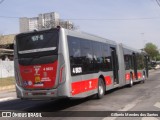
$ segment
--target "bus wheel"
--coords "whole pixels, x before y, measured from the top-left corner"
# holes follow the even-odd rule
[[[129,87],[132,87],[133,85],[133,78],[131,74],[130,82],[129,83]]]
[[[97,98],[100,99],[104,96],[105,92],[105,86],[104,82],[102,78],[99,78],[98,85],[98,89]]]

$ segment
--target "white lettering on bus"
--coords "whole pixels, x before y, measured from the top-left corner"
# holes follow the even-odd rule
[[[36,36],[32,36],[32,41],[34,42],[40,40],[44,40],[44,36],[42,35],[34,35]]]
[[[71,72],[76,73],[82,73],[82,68],[81,67],[77,67],[72,69],[74,70]]]
[[[34,66],[35,72],[35,74],[38,74],[39,71],[41,66]]]
[[[46,67],[46,71],[50,71],[53,70],[53,67]]]
[[[89,88],[92,88],[92,81],[89,81]]]

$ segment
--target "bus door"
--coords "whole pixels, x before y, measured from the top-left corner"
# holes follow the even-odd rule
[[[111,50],[112,63],[113,77],[114,84],[119,84],[118,73],[118,68],[119,70],[118,65],[118,60],[116,52],[116,48],[112,47],[110,48]]]
[[[133,58],[133,63],[134,75],[133,75],[135,79],[138,79],[137,69],[137,65],[136,54],[134,53],[132,54]]]

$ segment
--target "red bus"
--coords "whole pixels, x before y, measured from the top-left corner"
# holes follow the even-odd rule
[[[51,99],[63,97],[76,98],[81,98],[96,94],[97,98],[101,98],[105,95],[105,91],[126,85],[132,86],[134,82],[145,81],[148,75],[147,57],[146,54],[138,50],[133,49],[121,44],[118,44],[114,41],[110,40],[86,33],[73,31],[62,28],[54,28],[45,30],[18,34],[15,39],[14,55],[16,86],[17,97],[24,99]]]

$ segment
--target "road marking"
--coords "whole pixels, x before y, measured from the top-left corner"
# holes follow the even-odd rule
[[[154,104],[154,106],[160,108],[160,102],[158,102]]]
[[[135,100],[135,101],[131,103],[126,105],[124,108],[119,110],[120,111],[127,111],[131,109],[135,106],[137,106],[135,105],[141,101],[143,100],[140,99],[139,99]]]
[[[102,119],[103,120],[114,120],[118,117],[104,117],[106,118]]]
[[[141,102],[143,97],[141,97],[137,99],[132,102],[133,103],[127,104],[124,108],[117,110],[120,111],[127,111],[131,109],[136,106],[139,102]],[[106,117],[101,120],[114,120],[118,117]]]
[[[17,98],[11,97],[5,97],[7,98],[2,98],[1,97],[0,102],[12,100]]]
[[[140,120],[160,120],[158,118],[152,117],[144,117]]]
[[[154,88],[160,88],[160,85],[159,85]]]

